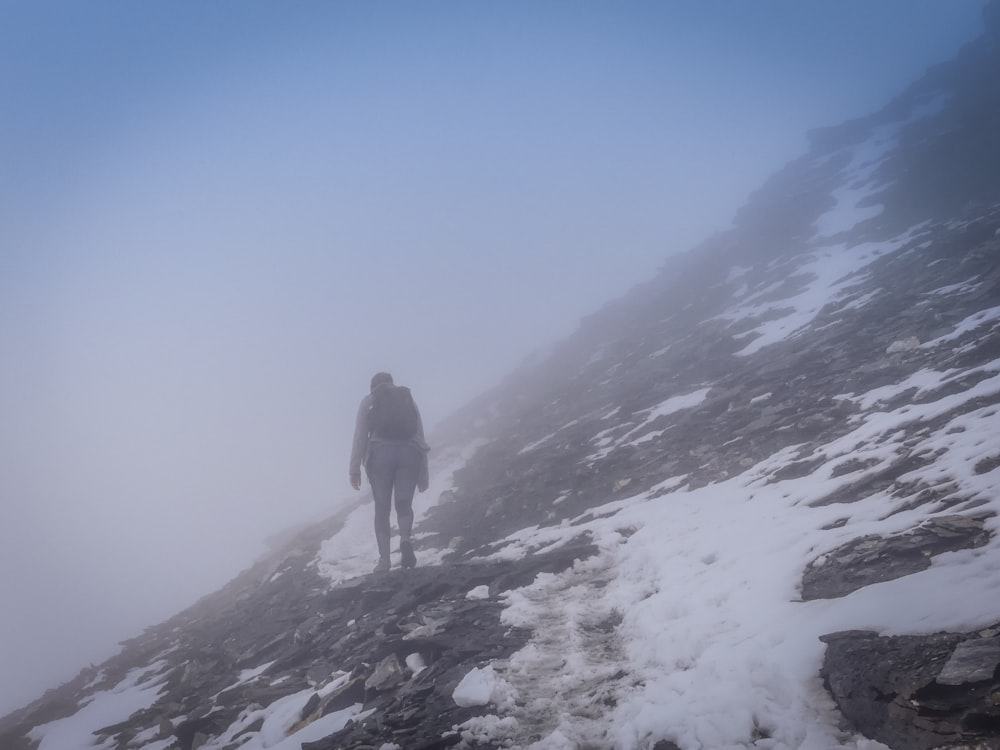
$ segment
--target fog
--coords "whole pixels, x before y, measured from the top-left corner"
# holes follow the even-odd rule
[[[171,615],[250,565],[273,532],[331,513],[348,497],[347,464],[354,413],[374,371],[386,369],[412,388],[429,427],[496,382],[527,355],[572,332],[580,318],[655,273],[665,258],[724,228],[752,188],[806,146],[805,131],[878,108],[930,64],[946,59],[979,31],[982,0],[925,0],[574,2],[74,3],[6,0],[0,29],[0,344],[0,488],[4,508],[0,528],[0,715],[115,652],[118,642]]]

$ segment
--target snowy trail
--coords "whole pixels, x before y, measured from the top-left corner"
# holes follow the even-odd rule
[[[604,594],[614,574],[616,562],[611,554],[605,553],[561,575],[541,574],[533,585],[506,595],[510,606],[503,615],[505,623],[534,629],[530,643],[506,662],[493,664],[497,674],[513,688],[515,706],[510,713],[518,722],[518,733],[510,740],[518,747],[583,750],[608,746],[606,712],[617,705],[622,684],[628,673],[622,644],[617,629],[622,616],[606,599]]]

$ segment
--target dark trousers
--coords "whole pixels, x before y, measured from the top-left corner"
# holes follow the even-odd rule
[[[375,532],[380,558],[390,557],[390,512],[393,498],[395,502],[397,522],[402,540],[409,540],[412,532],[413,517],[412,502],[423,458],[420,448],[409,441],[387,440],[374,440],[371,445],[366,463],[366,468],[375,504]]]

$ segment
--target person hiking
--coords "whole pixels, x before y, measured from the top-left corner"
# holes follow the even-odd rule
[[[425,439],[420,413],[408,388],[395,385],[390,373],[380,372],[372,376],[369,394],[362,399],[357,413],[349,470],[350,484],[356,491],[361,489],[361,466],[365,467],[374,500],[375,510],[374,523],[379,559],[373,572],[380,573],[390,570],[390,511],[394,499],[400,538],[401,565],[407,568],[416,566],[411,535],[413,522],[412,500],[415,490],[426,491],[429,482],[427,454],[429,448]]]

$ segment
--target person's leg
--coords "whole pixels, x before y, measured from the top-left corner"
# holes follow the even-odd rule
[[[382,561],[388,561],[390,556],[390,514],[395,473],[395,457],[390,445],[376,443],[372,446],[367,465],[367,471],[375,505],[374,525],[380,560],[380,568],[384,566]]]
[[[415,563],[411,537],[414,514],[413,515],[412,503],[421,466],[422,457],[419,448],[409,443],[402,443],[397,446],[397,457],[394,485],[394,499],[400,535],[401,562],[404,567],[413,567]]]

